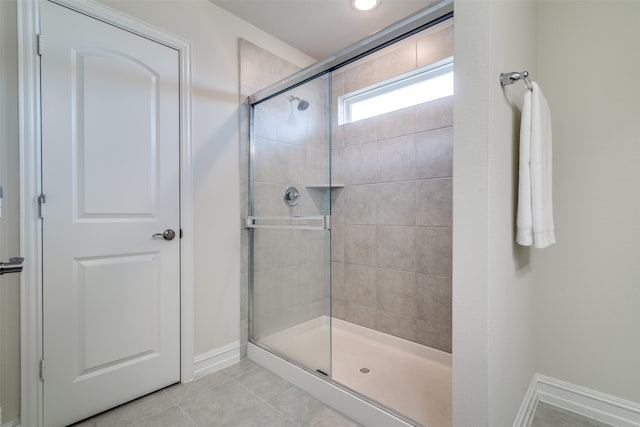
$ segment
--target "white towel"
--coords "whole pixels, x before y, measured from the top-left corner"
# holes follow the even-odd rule
[[[537,248],[545,248],[555,243],[552,198],[552,139],[550,110],[546,100],[538,84],[533,81],[532,90],[525,93],[522,111],[520,138],[519,179],[516,242],[526,247],[533,245]]]

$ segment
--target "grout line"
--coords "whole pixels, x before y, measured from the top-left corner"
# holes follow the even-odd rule
[[[208,388],[196,393],[184,400],[180,402],[176,401],[170,394],[166,392],[166,388],[161,390],[170,398],[171,402],[173,402],[175,406],[179,406],[183,403],[198,396],[214,389],[216,389],[233,380],[234,379],[225,374],[220,371],[217,371],[184,384],[180,383],[173,386],[176,386],[192,384],[205,378],[210,375],[221,374],[226,380],[215,386]]]
[[[165,388],[161,390],[169,399],[174,405],[178,406],[178,402],[174,400],[172,396],[168,393],[166,392],[166,388]],[[171,387],[173,386],[168,386]],[[181,384],[180,382],[179,384]]]
[[[234,379],[233,381],[241,387],[257,398],[275,411],[281,415],[287,420],[291,422],[296,426],[303,427],[298,423],[289,417],[283,412],[277,408],[260,396],[255,393],[250,389]],[[283,381],[287,382],[292,388],[296,386],[285,380]]]
[[[187,418],[194,426],[199,427],[199,426],[187,412],[178,404],[177,407]]]

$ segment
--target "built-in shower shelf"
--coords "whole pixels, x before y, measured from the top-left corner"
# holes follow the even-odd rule
[[[316,185],[306,185],[306,188],[313,189],[335,189],[344,188],[344,184],[330,184],[332,185],[324,184],[320,184]]]

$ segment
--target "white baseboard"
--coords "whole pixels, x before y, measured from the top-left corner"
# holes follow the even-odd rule
[[[640,404],[623,399],[547,376],[536,374],[533,378],[515,421],[513,427],[529,427],[532,420],[538,402],[542,402],[618,427],[640,427]]]
[[[537,391],[538,379],[538,375],[534,374],[531,381],[524,398],[519,411],[514,422],[513,427],[528,427],[530,426],[534,416],[538,401]]]
[[[219,371],[240,361],[240,346],[239,342],[234,342],[234,343],[215,349],[206,353],[194,356],[194,379]]]
[[[538,400],[618,427],[640,427],[640,404],[556,379],[537,374],[537,390]]]

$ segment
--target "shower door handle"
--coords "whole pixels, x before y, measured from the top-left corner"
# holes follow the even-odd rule
[[[279,229],[302,230],[311,230],[324,231],[331,230],[330,215],[312,215],[310,216],[291,216],[287,217],[265,216],[249,216],[245,217],[245,227],[251,229],[264,228]]]

